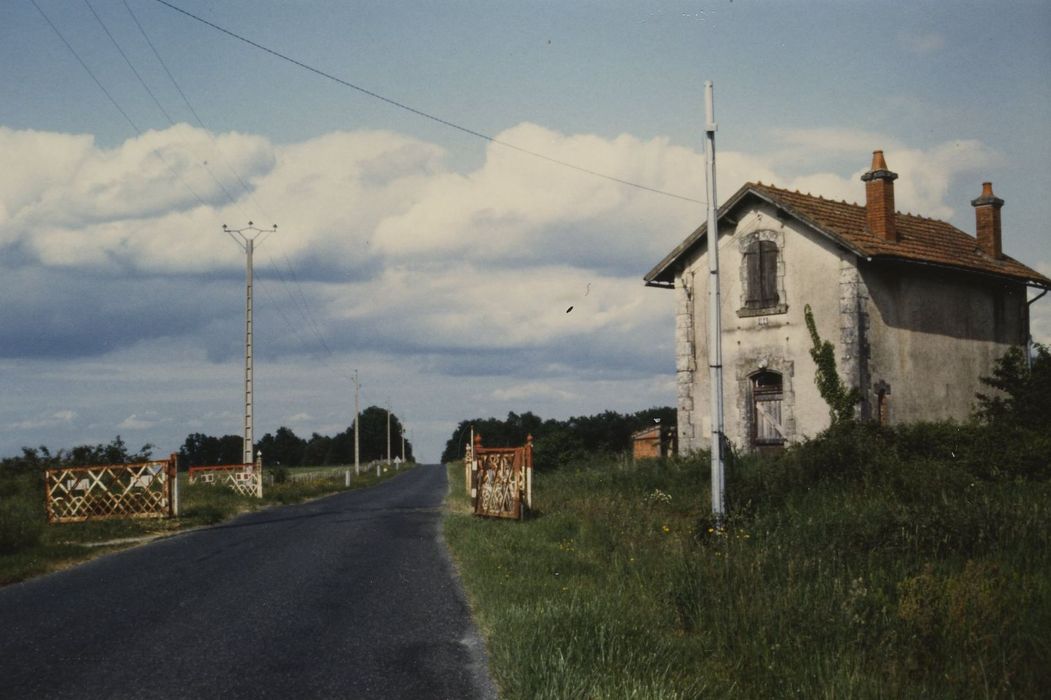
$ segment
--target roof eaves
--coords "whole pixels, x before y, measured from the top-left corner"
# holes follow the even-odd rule
[[[1001,280],[1009,280],[1016,283],[1021,283],[1028,287],[1051,290],[1051,279],[1038,275],[1019,275],[1004,272],[1000,273],[985,269],[908,257],[898,256],[887,254],[865,255],[865,260],[877,262],[894,262],[932,267],[958,273],[964,273]]]
[[[671,270],[672,266],[703,240],[707,231],[707,222],[704,222],[681,243],[677,246],[644,276],[646,286],[662,288],[674,288],[674,274]],[[760,194],[755,191],[752,183],[746,183],[717,210],[716,219],[720,219],[742,199],[749,192]],[[668,281],[667,276],[672,276],[672,280]]]

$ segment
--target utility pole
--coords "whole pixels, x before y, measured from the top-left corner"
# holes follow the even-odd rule
[[[355,389],[355,417],[354,444],[355,466],[355,475],[360,475],[360,384],[358,376],[358,370],[355,369],[354,379]]]
[[[250,220],[247,227],[240,229],[230,229],[224,224],[221,228],[242,247],[246,254],[246,317],[245,334],[244,431],[243,464],[254,464],[253,407],[254,386],[253,381],[253,254],[256,240],[263,234],[271,233],[277,230],[276,224],[270,229],[258,229]]]
[[[387,419],[387,464],[390,465],[391,463],[391,411],[390,401],[388,398]]]
[[[717,527],[722,527],[725,511],[724,489],[725,485],[724,440],[721,331],[721,305],[719,283],[717,202],[715,164],[715,133],[717,126],[714,118],[713,83],[705,80],[706,141],[707,219],[706,229],[709,266],[708,296],[709,300],[708,322],[708,350],[710,393],[710,408],[711,498],[713,517]]]
[[[401,458],[403,465],[405,462],[405,436],[404,427],[403,423],[400,427],[401,445]]]

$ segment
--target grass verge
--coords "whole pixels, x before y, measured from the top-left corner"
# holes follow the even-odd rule
[[[104,554],[187,529],[218,523],[240,514],[273,506],[296,503],[342,491],[369,487],[386,480],[416,465],[406,465],[397,471],[390,467],[377,476],[374,469],[363,469],[360,475],[352,475],[350,488],[345,486],[345,468],[299,468],[286,470],[292,473],[309,472],[321,477],[307,481],[289,481],[265,485],[263,499],[241,496],[228,488],[200,485],[188,486],[186,473],[179,473],[180,517],[173,519],[104,520],[48,525],[44,513],[42,485],[37,485],[35,479],[23,478],[11,483],[0,501],[0,531],[11,534],[0,539],[0,586],[69,567]]]
[[[504,698],[692,698],[713,696],[760,697],[1039,697],[1051,682],[1051,488],[1047,479],[972,473],[944,454],[914,459],[897,458],[887,445],[860,445],[866,437],[852,434],[819,441],[783,458],[738,462],[728,480],[732,514],[722,531],[710,526],[707,459],[627,464],[613,460],[561,467],[534,479],[536,517],[523,523],[472,518],[463,489],[463,465],[449,467],[451,487],[444,529],[479,625],[487,639],[492,673]],[[882,457],[849,470],[816,468],[805,455],[824,457],[844,446]]]

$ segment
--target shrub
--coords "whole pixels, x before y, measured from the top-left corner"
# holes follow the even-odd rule
[[[41,507],[26,497],[15,497],[6,497],[0,501],[0,553],[12,553],[33,546],[39,542],[46,525]]]

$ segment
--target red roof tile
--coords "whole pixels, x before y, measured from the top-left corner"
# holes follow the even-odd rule
[[[724,204],[719,213],[720,217],[750,193],[757,195],[861,256],[876,259],[891,259],[925,263],[1010,278],[1039,287],[1051,288],[1051,279],[1007,256],[994,260],[979,249],[976,238],[943,221],[897,212],[895,216],[899,241],[892,242],[867,232],[865,207],[861,205],[834,201],[758,183],[747,183]],[[673,282],[675,263],[688,251],[699,245],[707,227],[703,225],[644,277],[647,283],[666,284]]]

